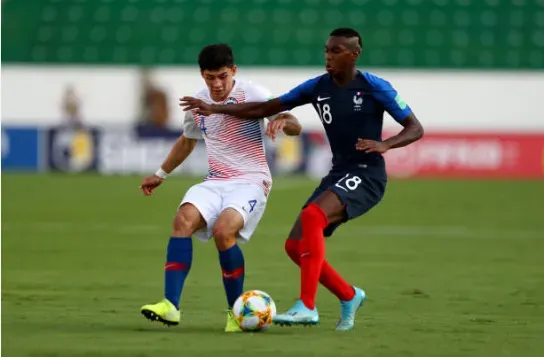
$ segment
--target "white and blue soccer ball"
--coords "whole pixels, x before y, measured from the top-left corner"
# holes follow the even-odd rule
[[[272,319],[276,314],[276,306],[272,298],[265,292],[258,290],[251,290],[243,293],[235,302],[233,308],[233,314],[243,331],[255,332],[260,331],[266,331],[272,323]]]

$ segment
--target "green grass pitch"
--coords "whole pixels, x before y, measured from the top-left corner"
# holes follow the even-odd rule
[[[195,241],[195,258],[182,298],[183,318],[179,327],[169,328],[148,322],[138,313],[141,305],[162,299],[164,254],[174,212],[187,187],[200,180],[170,177],[153,197],[144,197],[138,190],[140,177],[103,177],[92,175],[26,175],[2,174],[2,355],[11,357],[26,356],[114,356],[125,357],[164,356],[472,356],[542,356],[544,342],[544,182],[391,180],[383,202],[368,214],[341,227],[327,245],[327,258],[348,280],[365,289],[369,297],[366,306],[359,312],[355,330],[345,334],[333,331],[339,309],[336,299],[321,287],[317,298],[322,322],[317,328],[282,328],[273,326],[266,334],[224,334],[225,302],[216,250],[212,242],[205,244]],[[246,257],[246,289],[260,289],[272,294],[280,311],[289,308],[298,294],[298,271],[283,252],[283,242],[302,204],[316,183],[302,178],[276,178],[264,219],[249,244],[242,247]]]

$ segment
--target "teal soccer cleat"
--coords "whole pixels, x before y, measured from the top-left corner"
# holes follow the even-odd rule
[[[341,301],[341,315],[336,327],[336,331],[348,331],[353,329],[355,320],[355,315],[359,308],[363,305],[366,298],[366,294],[361,288],[353,287],[355,294],[352,300],[348,301]]]
[[[312,311],[306,307],[301,300],[298,300],[294,307],[293,307],[285,313],[276,315],[273,319],[273,323],[279,325],[283,326],[302,325],[306,326],[317,325],[319,322],[319,317],[318,312],[316,307]]]

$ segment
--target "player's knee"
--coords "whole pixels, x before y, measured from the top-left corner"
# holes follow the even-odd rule
[[[184,237],[191,236],[195,231],[199,229],[202,224],[202,218],[197,210],[187,209],[183,207],[177,212],[173,222],[172,236],[180,237]]]
[[[228,249],[233,246],[236,242],[236,232],[226,224],[219,222],[213,227],[213,235],[216,245],[219,250],[224,250]]]
[[[284,247],[287,254],[293,262],[295,262],[298,266],[300,263],[300,254],[299,250],[300,242],[299,240],[289,239],[288,238],[285,242],[285,246]]]
[[[327,221],[327,215],[319,205],[311,203],[301,211],[301,220],[302,224],[313,224],[317,222]]]

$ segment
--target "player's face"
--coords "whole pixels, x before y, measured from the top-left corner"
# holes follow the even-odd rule
[[[353,39],[331,36],[328,40],[325,47],[326,71],[333,76],[344,71],[348,68],[353,67],[359,54],[358,49],[354,48],[353,43]]]
[[[216,101],[221,101],[225,99],[232,89],[234,82],[234,78],[237,69],[236,66],[230,67],[225,66],[217,70],[204,70],[200,72],[206,84],[209,89],[212,99]]]

